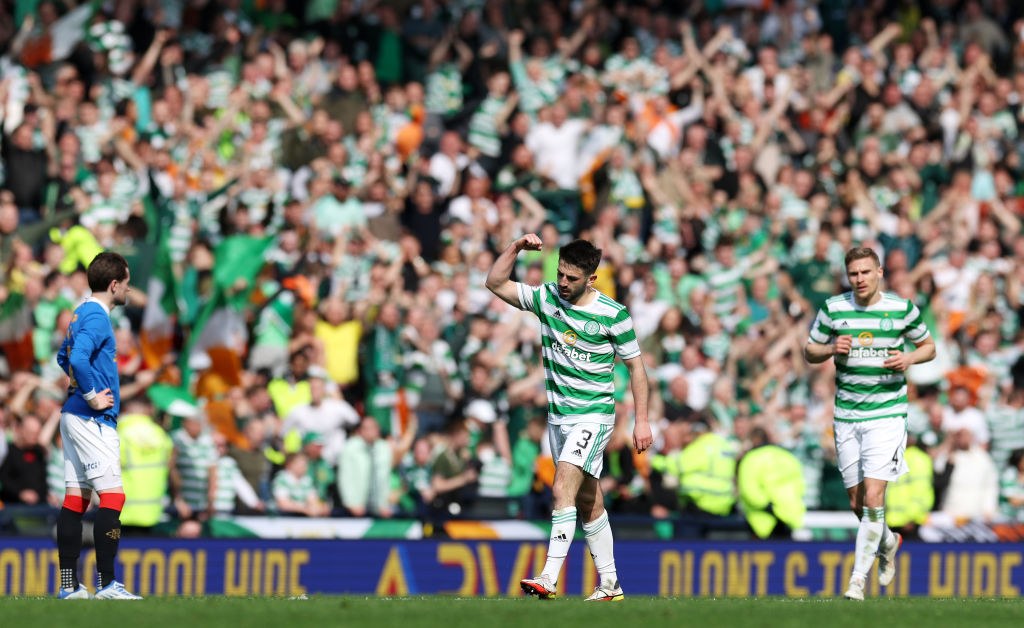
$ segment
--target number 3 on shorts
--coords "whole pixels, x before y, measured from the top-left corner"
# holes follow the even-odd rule
[[[584,429],[581,432],[582,436],[581,440],[576,443],[576,446],[580,448],[585,448],[588,446],[589,442],[593,435],[591,431]]]

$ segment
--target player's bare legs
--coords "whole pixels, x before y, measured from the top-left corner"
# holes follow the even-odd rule
[[[851,510],[860,518],[863,507],[880,508],[884,508],[885,493],[887,485],[887,481],[870,478],[865,478],[863,482],[847,489]]]
[[[585,474],[580,468],[567,462],[558,462],[553,487],[553,504],[555,510],[576,506],[577,497],[584,482]]]
[[[561,461],[557,464],[553,487],[553,503],[552,524],[546,563],[540,576],[522,581],[521,586],[524,592],[537,595],[542,598],[553,597],[558,577],[575,533],[577,514],[576,499],[584,480],[584,472],[579,468],[567,462]]]
[[[885,494],[887,485],[886,481],[873,478],[866,478],[859,484],[847,489],[851,509],[860,519],[856,541],[855,561],[850,583],[846,597],[853,599],[863,599],[863,592],[869,570],[877,555],[880,555],[879,569],[881,582],[886,585],[890,583],[895,572],[893,560],[900,541],[885,524]]]
[[[592,595],[588,597],[588,601],[618,601],[623,599],[623,593],[617,579],[613,548],[613,536],[604,505],[604,497],[598,479],[585,474],[576,502],[578,515],[581,519],[586,541],[599,575],[599,583]]]
[[[597,480],[593,477],[582,474],[583,476],[579,491],[576,498],[576,503],[578,516],[585,524],[590,523],[607,514],[603,504],[603,493]]]

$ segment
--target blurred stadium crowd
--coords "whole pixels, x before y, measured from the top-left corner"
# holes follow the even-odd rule
[[[0,7],[0,108],[3,120],[0,207],[0,346],[3,350],[0,497],[6,504],[59,504],[63,492],[56,426],[67,380],[53,359],[74,306],[88,294],[82,267],[102,248],[128,257],[134,288],[131,305],[115,313],[124,407],[120,425],[128,499],[122,523],[151,527],[167,506],[189,535],[211,517],[238,512],[437,518],[478,514],[548,518],[553,468],[544,435],[545,389],[538,322],[491,296],[483,282],[496,253],[525,231],[541,234],[546,249],[521,256],[516,279],[533,285],[554,279],[558,245],[586,237],[605,251],[596,287],[629,307],[651,376],[655,450],[640,457],[630,451],[631,401],[623,368],[617,381],[620,423],[606,453],[604,485],[610,511],[670,518],[685,510],[734,513],[736,461],[755,444],[776,443],[802,462],[801,496],[809,510],[846,509],[832,438],[833,368],[807,366],[800,354],[811,319],[825,298],[844,289],[843,254],[854,245],[873,246],[884,260],[887,288],[921,307],[938,347],[938,359],[910,371],[912,470],[899,526],[913,529],[934,509],[957,520],[1024,520],[1024,234],[1024,7],[1008,0],[718,0],[705,2],[557,0],[222,0],[2,1]],[[702,492],[724,484],[728,498],[710,503]]]

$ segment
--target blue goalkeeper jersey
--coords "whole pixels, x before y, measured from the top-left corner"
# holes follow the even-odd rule
[[[120,407],[120,398],[118,368],[115,339],[108,311],[104,304],[91,297],[76,308],[66,336],[57,354],[57,362],[70,378],[68,397],[63,407],[64,412],[87,418],[95,419],[115,428]],[[104,410],[93,410],[85,399],[108,388],[112,393],[115,405]]]

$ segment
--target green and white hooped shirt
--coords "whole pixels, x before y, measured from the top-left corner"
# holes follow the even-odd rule
[[[836,392],[834,416],[835,421],[850,422],[895,417],[906,417],[908,412],[906,379],[904,373],[883,367],[891,349],[904,350],[906,342],[918,343],[928,338],[930,334],[916,305],[891,293],[881,293],[881,299],[872,305],[861,306],[856,303],[852,291],[828,299],[819,311],[810,331],[809,343],[828,344],[839,335],[850,335],[853,341],[849,354],[836,356]]]
[[[615,419],[613,370],[616,355],[624,360],[638,357],[641,353],[631,318],[625,307],[599,292],[594,301],[585,306],[573,306],[559,296],[556,283],[550,282],[535,288],[521,283],[516,283],[521,309],[535,313],[541,322],[542,354],[548,403],[548,422],[553,425],[573,424],[587,422],[614,426]]]

